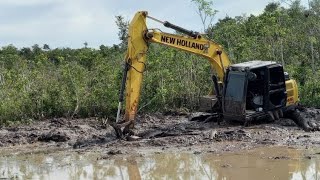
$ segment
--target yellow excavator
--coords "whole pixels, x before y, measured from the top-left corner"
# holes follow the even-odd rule
[[[123,74],[116,123],[112,125],[115,129],[118,137],[122,137],[129,132],[134,125],[138,107],[144,70],[145,70],[146,57],[149,43],[157,43],[201,56],[208,60],[215,75],[212,75],[212,94],[200,98],[200,108],[202,111],[211,112],[213,117],[224,120],[240,121],[247,125],[250,121],[268,118],[272,120],[276,120],[287,114],[300,126],[307,130],[313,128],[306,122],[301,122],[301,116],[295,118],[298,114],[296,110],[299,101],[297,84],[295,80],[289,78],[289,75],[283,70],[283,66],[275,62],[269,61],[250,61],[231,65],[226,53],[220,45],[213,41],[207,39],[198,32],[190,31],[166,21],[163,22],[155,18],[148,15],[147,11],[141,11],[136,13],[129,26],[128,46]],[[149,29],[146,24],[147,18],[158,22],[178,32],[183,35],[167,33],[163,32],[158,29]],[[125,92],[125,115],[120,122],[122,103],[124,99]]]

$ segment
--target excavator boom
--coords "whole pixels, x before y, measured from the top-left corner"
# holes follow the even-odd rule
[[[214,42],[206,39],[197,33],[183,29],[168,22],[162,23],[166,26],[190,35],[192,36],[164,33],[155,29],[148,30],[146,24],[146,20],[148,16],[147,12],[143,11],[136,13],[129,26],[128,48],[126,58],[125,60],[126,64],[124,76],[127,80],[123,80],[122,87],[122,93],[125,88],[126,90],[126,105],[124,119],[125,122],[134,122],[139,102],[143,73],[145,69],[146,55],[148,48],[148,43],[153,42],[189,52],[207,58],[212,68],[217,74],[219,81],[223,81],[225,70],[230,64],[227,54],[223,50],[221,46]],[[118,122],[120,112],[119,110],[117,116],[117,120]],[[123,100],[120,96],[120,102]],[[118,106],[121,107],[121,102]]]
[[[191,38],[187,36],[176,35],[174,34],[165,33],[155,30],[146,34],[148,41],[165,45],[174,48],[186,51],[204,57],[209,61],[212,68],[217,74],[220,81],[223,81],[225,70],[230,64],[227,54],[223,51],[222,47],[214,42],[201,37],[195,38]]]

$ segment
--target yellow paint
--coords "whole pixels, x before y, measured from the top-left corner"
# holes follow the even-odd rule
[[[294,105],[295,105],[299,102],[298,91],[298,87],[296,81],[292,79],[288,80],[286,82],[287,100],[287,106]]]
[[[230,64],[230,62],[227,55],[223,50],[221,46],[214,42],[206,39],[202,37],[196,39],[186,36],[177,35],[165,33],[155,30],[154,30],[149,34],[153,34],[153,36],[150,40],[150,41],[172,47],[178,49],[182,50],[207,58],[213,70],[216,72],[218,77],[220,81],[223,81],[225,68],[226,69]],[[221,64],[219,56],[216,51],[222,51],[221,57],[222,63],[223,64]],[[198,47],[197,49],[196,45],[200,45],[204,48],[203,49]],[[169,40],[165,42],[162,38],[164,37]],[[192,47],[192,43],[195,46]]]
[[[139,100],[140,96],[140,91],[142,79],[143,74],[140,72],[143,72],[145,67],[143,63],[145,62],[146,58],[145,54],[148,48],[147,43],[144,39],[144,33],[147,29],[146,22],[146,18],[147,12],[138,12],[134,17],[129,26],[129,30],[128,47],[126,58],[126,62],[132,66],[128,72],[126,84],[126,100],[125,119],[126,121],[130,120],[134,120],[137,110]]]

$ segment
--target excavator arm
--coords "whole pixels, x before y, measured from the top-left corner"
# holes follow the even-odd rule
[[[117,121],[119,120],[120,116],[121,103],[123,100],[124,89],[126,89],[126,102],[123,126],[132,126],[135,120],[139,103],[143,73],[145,69],[146,55],[149,43],[156,43],[171,47],[202,56],[208,60],[212,68],[217,75],[218,81],[222,82],[224,77],[225,70],[230,64],[227,54],[225,53],[220,45],[203,37],[198,32],[189,31],[168,22],[163,22],[151,17],[150,18],[163,24],[167,27],[169,27],[187,35],[179,35],[161,32],[160,30],[154,29],[148,29],[146,25],[146,20],[148,16],[148,12],[142,11],[136,13],[129,26],[128,48],[125,63],[122,85],[120,94],[119,105],[117,116]]]

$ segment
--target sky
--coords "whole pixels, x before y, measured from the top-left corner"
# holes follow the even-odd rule
[[[165,20],[190,30],[201,31],[202,27],[201,21],[196,11],[195,5],[189,0],[0,0],[0,47],[12,44],[18,47],[28,47],[37,44],[42,45],[47,44],[52,48],[60,48],[64,47],[79,48],[84,46],[84,42],[87,42],[89,47],[97,48],[101,45],[111,46],[119,43],[118,36],[118,30],[115,21],[115,16],[120,15],[124,16],[126,20],[130,20],[136,12],[141,10],[148,11],[149,15],[165,21]],[[274,0],[214,0],[214,4],[213,8],[219,11],[216,15],[215,20],[225,17],[227,15],[232,17],[245,14],[257,14],[261,13],[266,5]],[[157,23],[148,21],[148,28],[160,28],[167,33],[172,31]],[[301,0],[305,5],[307,0]]]

